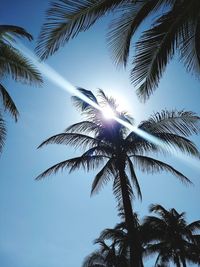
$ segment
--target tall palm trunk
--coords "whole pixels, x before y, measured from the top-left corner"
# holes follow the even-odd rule
[[[136,227],[134,223],[134,217],[130,198],[126,179],[125,168],[125,162],[121,158],[118,163],[118,168],[120,181],[121,187],[122,198],[126,224],[127,228],[129,242],[130,252],[130,266],[133,267],[141,267],[143,266],[141,257],[140,252],[139,242],[138,235]]]

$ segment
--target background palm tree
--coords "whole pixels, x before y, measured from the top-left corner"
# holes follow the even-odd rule
[[[132,209],[131,200],[134,194],[132,186],[140,198],[143,197],[135,170],[136,167],[148,173],[151,172],[167,171],[173,174],[183,182],[190,183],[188,178],[168,164],[148,156],[147,153],[158,152],[166,152],[164,146],[169,147],[169,146],[195,157],[199,157],[199,152],[193,143],[186,137],[199,131],[199,117],[191,112],[169,112],[165,111],[156,114],[140,124],[138,128],[151,134],[158,138],[163,142],[163,146],[158,146],[130,131],[115,120],[106,120],[100,111],[74,95],[73,100],[75,105],[80,110],[82,115],[86,117],[86,120],[80,122],[72,125],[65,130],[65,132],[53,136],[44,141],[39,147],[50,144],[61,144],[70,145],[85,151],[80,157],[72,158],[59,163],[51,167],[41,174],[36,179],[38,180],[69,167],[70,172],[74,171],[82,167],[87,171],[98,168],[101,164],[103,167],[97,174],[94,179],[92,186],[91,194],[98,193],[101,188],[111,179],[113,179],[113,192],[117,200],[119,206],[123,207],[128,233],[130,249],[130,256],[131,266],[140,266],[140,247],[137,243],[137,232],[134,227],[134,218]],[[118,112],[115,100],[111,97],[107,97],[103,91],[99,90],[98,98],[90,91],[80,88],[78,90],[95,103],[101,107],[105,107],[109,106],[118,117],[131,124],[133,123],[133,119],[124,112]]]
[[[23,56],[17,49],[12,46],[12,42],[15,42],[15,37],[19,37],[29,39],[27,40],[32,40],[32,36],[24,29],[20,27],[11,25],[0,25],[0,96],[4,109],[8,111],[14,118],[16,122],[18,118],[19,113],[15,104],[2,82],[4,78],[10,77],[16,81],[19,81],[24,83],[35,84],[42,84],[42,79],[40,74],[30,61]],[[0,109],[0,151],[2,150],[4,143],[6,135],[6,131],[5,122],[2,115],[2,111]]]
[[[149,230],[151,234],[150,241],[146,248],[146,255],[150,255],[155,253],[158,254],[155,266],[168,266],[169,262],[173,262],[177,267],[181,266],[186,267],[186,263],[190,262],[199,264],[200,250],[198,241],[200,237],[200,235],[194,233],[198,230],[200,230],[200,220],[187,224],[185,218],[185,212],[179,213],[174,209],[166,210],[163,206],[159,205],[150,205],[150,211],[156,213],[157,216],[149,216],[145,218],[144,223]]]
[[[133,0],[84,0],[80,1],[72,0],[56,0],[51,3],[46,16],[47,21],[43,25],[39,38],[39,42],[36,50],[42,59],[44,59],[51,55],[72,38],[76,37],[79,33],[88,29],[101,17],[110,13],[114,12],[115,18],[109,27],[108,40],[115,64],[126,66],[131,46],[131,40],[138,28],[148,16],[153,15],[148,29],[142,33],[141,37],[136,44],[136,56],[132,59],[133,64],[130,77],[133,84],[138,87],[137,92],[141,99],[146,100],[153,92],[157,87],[167,64],[176,53],[184,64],[187,70],[200,76],[200,4],[199,0],[139,0],[141,1]]]

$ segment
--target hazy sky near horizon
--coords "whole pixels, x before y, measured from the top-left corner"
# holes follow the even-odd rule
[[[84,257],[96,248],[91,244],[103,229],[114,226],[119,220],[117,216],[116,205],[111,189],[111,183],[96,196],[90,198],[90,189],[94,173],[85,173],[81,171],[70,174],[63,172],[39,182],[34,181],[35,177],[51,165],[80,153],[72,148],[53,145],[39,150],[35,149],[44,139],[62,131],[71,124],[80,120],[80,116],[72,105],[69,94],[45,78],[43,87],[32,87],[11,81],[8,79],[3,81],[15,101],[20,112],[20,120],[16,125],[10,117],[6,115],[8,134],[5,147],[0,159],[0,265],[6,267],[80,267]],[[191,110],[200,115],[200,82],[186,72],[181,64],[175,60],[169,65],[161,81],[158,89],[145,105],[138,101],[134,88],[129,81],[129,70],[117,70],[112,61],[106,43],[106,31],[110,16],[105,19],[101,20],[88,31],[79,35],[76,39],[71,41],[57,53],[45,62],[52,67],[66,79],[74,85],[94,91],[101,87],[106,93],[122,99],[127,103],[125,107],[138,122],[148,117],[154,112],[164,109]],[[188,163],[170,156],[164,159],[189,177],[195,185],[186,187],[169,174],[161,173],[152,176],[137,172],[139,177],[143,194],[143,201],[134,200],[134,209],[139,213],[141,218],[148,213],[148,206],[152,203],[159,203],[168,208],[174,207],[179,211],[186,211],[188,221],[200,219],[199,196],[200,183],[199,166],[195,167]],[[11,24],[23,27],[37,39],[49,1],[9,0],[1,0],[0,24]],[[24,45],[33,51],[36,42],[21,41]],[[199,136],[193,138],[200,149]]]

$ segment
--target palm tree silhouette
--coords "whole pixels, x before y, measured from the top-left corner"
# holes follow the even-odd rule
[[[142,101],[148,99],[158,85],[159,81],[162,76],[167,64],[176,53],[184,64],[187,70],[198,75],[199,77],[200,69],[200,5],[199,0],[138,0],[100,0],[92,1],[84,0],[80,1],[72,0],[53,0],[47,13],[47,19],[42,28],[39,38],[39,42],[36,50],[42,59],[46,59],[72,38],[76,37],[79,33],[87,30],[100,18],[110,13],[115,13],[115,18],[109,26],[108,43],[112,53],[114,61],[117,65],[121,65],[126,66],[131,46],[131,41],[136,31],[146,18],[153,14],[157,14],[151,17],[152,22],[147,30],[142,33],[141,37],[136,43],[136,55],[134,58],[130,77],[133,84],[138,87],[137,92]]]
[[[147,216],[144,221],[144,225],[146,225],[149,230],[151,234],[150,241],[146,248],[146,255],[153,254],[158,254],[155,266],[168,266],[169,262],[172,262],[178,267],[182,266],[185,267],[187,262],[198,264],[200,263],[199,259],[200,255],[200,248],[198,242],[200,235],[194,233],[198,230],[200,230],[200,220],[187,224],[185,218],[185,212],[179,213],[173,208],[167,211],[162,205],[150,205],[150,211],[156,213],[157,216]]]
[[[199,131],[199,117],[191,112],[164,111],[155,114],[147,120],[140,123],[138,128],[151,134],[158,138],[163,142],[163,146],[158,146],[126,128],[115,120],[106,120],[101,111],[96,109],[79,98],[74,95],[73,99],[76,106],[87,119],[70,126],[62,133],[53,136],[44,141],[39,147],[50,144],[59,144],[70,145],[85,151],[81,156],[63,161],[51,167],[45,171],[36,178],[38,180],[64,169],[68,168],[70,172],[83,168],[88,171],[103,165],[102,169],[95,176],[92,186],[91,194],[97,193],[109,180],[113,179],[113,192],[118,202],[120,207],[123,207],[128,233],[130,249],[130,256],[131,266],[140,266],[140,250],[137,254],[138,247],[134,240],[137,240],[137,232],[134,227],[134,219],[131,202],[135,190],[140,199],[142,195],[136,172],[136,168],[148,173],[152,173],[162,171],[170,172],[183,182],[190,183],[189,179],[170,165],[151,157],[147,154],[151,153],[166,152],[165,147],[172,147],[192,156],[199,157],[199,153],[195,145],[186,137]],[[101,107],[110,106],[118,117],[133,125],[133,119],[124,112],[117,111],[117,105],[115,101],[112,97],[107,97],[103,91],[99,90],[98,98],[90,91],[79,88],[80,92]]]
[[[99,245],[100,247],[98,250],[92,253],[88,256],[85,259],[83,263],[82,267],[117,267],[129,267],[129,247],[128,240],[127,231],[124,231],[125,227],[125,223],[120,223],[113,229],[105,229],[100,235],[94,242],[94,243]],[[105,241],[109,240],[109,244]]]
[[[24,29],[20,27],[11,25],[0,25],[0,95],[4,109],[8,111],[14,118],[16,122],[18,118],[19,113],[15,104],[2,82],[4,78],[10,77],[16,81],[32,84],[42,84],[42,79],[40,74],[27,58],[25,58],[17,49],[12,46],[12,42],[14,42],[16,37],[21,37],[29,39],[27,40],[32,40],[32,36]],[[0,153],[3,147],[6,135],[6,130],[5,123],[2,112],[0,112]]]

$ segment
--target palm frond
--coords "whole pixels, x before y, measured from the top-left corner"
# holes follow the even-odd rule
[[[46,59],[50,55],[54,53],[68,41],[73,38],[79,33],[88,29],[100,18],[117,6],[128,0],[117,0],[113,1],[101,0],[102,1],[86,0],[81,1],[79,0],[59,0],[52,2],[47,12],[47,22],[45,22],[40,33],[38,45],[36,49],[37,54],[39,55],[41,59]]]
[[[99,128],[99,127],[96,123],[89,121],[82,121],[78,123],[76,123],[71,125],[65,129],[65,132],[77,133],[81,133],[84,132],[86,134],[94,133],[95,134],[98,132]]]
[[[14,117],[15,121],[17,121],[19,114],[19,113],[15,104],[11,97],[4,86],[1,83],[0,86],[0,95],[1,95],[4,108],[9,111],[12,116]]]
[[[199,4],[198,0],[190,3],[191,4],[186,7],[187,9],[187,23],[185,23],[185,24],[182,41],[180,44],[179,51],[180,60],[184,63],[185,66],[187,71],[197,75],[197,77],[199,77],[200,71],[200,29],[199,8]]]
[[[114,167],[114,164],[112,159],[108,160],[104,167],[98,172],[94,179],[92,184],[91,195],[96,194],[98,193],[103,186],[109,182],[113,175],[114,176],[116,172],[116,171]]]
[[[95,110],[93,106],[92,106],[82,99],[76,96],[72,96],[72,100],[75,107],[82,112],[87,111],[90,109]],[[78,87],[77,90],[86,97],[93,102],[97,104],[98,104],[97,98],[95,96],[90,90],[87,90],[83,88]]]
[[[168,214],[169,213],[168,210],[165,209],[162,205],[158,204],[151,204],[149,207],[149,211],[152,212],[158,213],[159,214],[163,217],[165,217],[167,213]]]
[[[195,114],[194,112],[188,111],[179,111],[173,110],[171,111],[163,110],[160,112],[158,112],[154,114],[147,120],[140,123],[139,128],[147,132],[152,134],[163,133],[170,133],[178,135],[188,136],[199,133],[200,129],[200,117]]]
[[[18,81],[31,84],[41,84],[42,82],[42,78],[40,74],[33,64],[26,58],[16,49],[8,45],[2,44],[1,42],[0,47],[0,76],[9,75],[15,80]]]
[[[195,232],[196,230],[200,230],[200,220],[196,221],[195,221],[187,225],[187,229],[192,232]]]
[[[102,156],[80,156],[82,157],[78,157],[66,160],[56,164],[49,168],[34,179],[39,180],[40,180],[46,177],[52,175],[50,174],[55,174],[59,171],[63,171],[65,169],[69,169],[69,173],[70,172],[74,171],[82,167],[86,170],[89,170],[94,169],[104,162],[105,160],[106,159]]]
[[[44,146],[44,145],[53,144],[59,144],[68,145],[72,146],[76,148],[81,148],[79,147],[85,148],[89,146],[92,147],[95,145],[98,145],[101,141],[95,138],[91,137],[87,135],[76,133],[63,133],[52,136],[43,142],[37,147],[40,148]]]
[[[132,183],[135,188],[137,193],[140,200],[142,200],[142,195],[140,187],[135,171],[132,163],[130,159],[128,157],[128,160],[127,160],[130,172],[130,175]]]
[[[6,137],[6,129],[5,122],[3,118],[1,112],[0,114],[0,153],[1,153],[4,146],[5,141]]]
[[[83,263],[82,266],[83,267],[106,267],[106,265],[105,260],[103,256],[100,252],[97,251],[90,254],[90,255],[85,258]]]
[[[144,32],[140,39],[136,45],[136,55],[134,59],[134,66],[131,73],[131,81],[137,86],[139,85],[137,92],[139,97],[143,100],[147,100],[157,87],[160,80],[165,69],[167,64],[175,53],[175,49],[178,48],[179,43],[182,41],[182,32],[184,32],[185,23],[185,19],[187,16],[187,7],[180,12],[180,5],[174,5],[174,7],[168,12],[160,17],[152,28]]]
[[[162,171],[166,171],[169,172],[178,178],[182,182],[186,184],[191,184],[192,182],[184,175],[175,169],[171,166],[170,165],[158,160],[154,159],[150,157],[138,155],[135,155],[131,157],[132,159],[135,163],[138,168],[142,171],[148,173],[154,173]]]
[[[113,186],[113,193],[117,201],[117,206],[122,208],[122,206],[124,211],[124,206],[122,192],[121,183],[119,175],[116,175],[114,179]],[[132,200],[134,197],[134,193],[132,189],[132,187],[129,181],[128,177],[125,172],[124,177],[126,181],[127,193],[128,195],[130,200]]]
[[[9,36],[14,37],[20,37],[18,38],[23,37],[24,39],[24,37],[28,39],[29,41],[33,40],[33,38],[31,34],[27,32],[24,28],[18,26],[12,25],[0,25],[0,36],[1,40],[3,38],[4,40],[4,36],[8,34]]]
[[[176,150],[180,150],[181,152],[190,155],[188,156],[193,156],[199,158],[200,158],[200,153],[194,143],[188,139],[184,137],[176,135],[169,133],[160,133],[158,134],[154,134],[154,137],[158,138],[163,144],[164,145],[166,145],[166,150],[168,146],[169,147],[173,147]],[[162,150],[165,148],[161,147],[158,149]]]
[[[122,6],[120,12],[120,16],[114,19],[109,28],[111,29],[108,34],[107,40],[113,56],[114,61],[117,65],[122,64],[126,66],[129,55],[131,40],[139,26],[141,25],[145,18],[147,18],[149,14],[163,4],[161,0],[143,0],[141,1],[135,1],[135,3],[127,3],[126,5]]]

